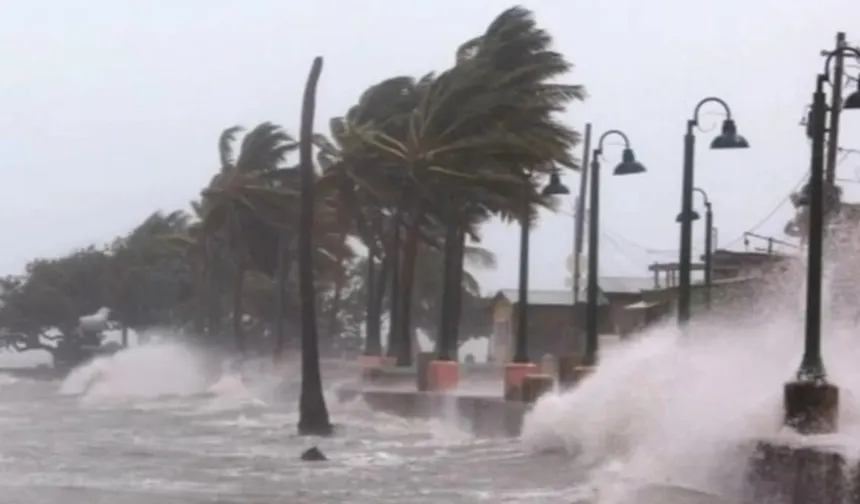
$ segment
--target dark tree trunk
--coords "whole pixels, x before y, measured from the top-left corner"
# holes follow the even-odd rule
[[[378,269],[379,270],[374,282],[375,287],[374,292],[369,304],[367,316],[368,338],[378,341],[380,356],[382,353],[381,330],[382,324],[383,305],[388,282],[388,278],[391,272],[391,257],[386,255]]]
[[[447,225],[444,245],[443,264],[442,270],[443,274],[443,284],[440,302],[440,317],[436,339],[436,352],[438,360],[454,360],[454,340],[451,334],[451,323],[453,316],[452,309],[453,297],[452,292],[456,284],[457,242],[459,231],[454,219]]]
[[[347,277],[347,269],[345,265],[345,259],[341,253],[336,259],[338,264],[342,266],[336,277],[333,288],[333,296],[331,306],[328,314],[327,327],[327,335],[329,340],[333,342],[341,337],[342,328],[340,326],[340,321],[339,317],[342,304],[343,292]],[[341,233],[340,237],[342,241],[346,241],[346,233]]]
[[[313,248],[312,239],[314,222],[315,196],[314,166],[312,156],[312,138],[315,107],[316,89],[322,69],[323,61],[321,57],[316,57],[311,68],[305,89],[302,107],[300,136],[301,204],[298,253],[299,257],[299,279],[302,302],[301,316],[302,324],[302,376],[299,409],[298,431],[300,435],[330,435],[333,431],[325,401],[322,384],[316,322],[315,302],[316,298],[313,274]]]
[[[129,336],[128,330],[128,326],[124,324],[122,324],[121,331],[121,343],[124,348],[127,348],[129,345],[128,334]]]
[[[451,316],[449,320],[449,340],[453,354],[452,356],[455,361],[459,359],[460,334],[460,321],[462,310],[463,278],[465,246],[466,238],[463,227],[459,227],[455,243],[455,258],[452,276],[451,305]]]
[[[375,259],[375,255],[372,248],[368,254],[365,282],[366,287],[365,292],[366,303],[365,330],[366,328],[365,340],[364,355],[371,356],[378,356],[382,354],[382,349],[380,329],[380,319],[374,312],[376,293],[378,287],[376,282],[377,278]]]
[[[221,279],[221,268],[222,264],[215,250],[214,240],[210,238],[206,254],[207,266],[207,284],[206,294],[207,314],[208,344],[219,348],[223,347],[222,324],[223,317],[222,310]]]
[[[401,342],[399,334],[401,327],[400,319],[402,314],[400,306],[400,295],[401,259],[401,240],[400,236],[401,232],[402,217],[399,210],[394,218],[391,242],[386,257],[390,257],[391,277],[388,293],[389,307],[389,321],[388,342],[386,355],[392,358],[396,358],[398,354],[398,348]]]
[[[286,302],[285,295],[291,261],[289,256],[290,240],[284,232],[280,232],[278,242],[278,252],[276,276],[275,300],[274,348],[273,357],[276,363],[283,359],[283,355],[285,344],[285,307]]]
[[[242,298],[244,285],[245,273],[243,261],[239,259],[236,266],[236,272],[233,284],[232,301],[232,330],[234,342],[234,347],[237,354],[242,358],[245,353],[245,338],[243,332],[243,307]]]
[[[415,270],[417,257],[419,236],[419,226],[422,216],[422,208],[415,207],[411,213],[411,219],[404,244],[401,266],[400,290],[399,295],[395,294],[396,297],[400,297],[399,307],[401,314],[398,321],[400,325],[399,335],[401,338],[397,354],[397,366],[407,367],[412,365],[413,357],[412,349],[413,345],[411,316],[412,312],[412,296],[414,289]]]

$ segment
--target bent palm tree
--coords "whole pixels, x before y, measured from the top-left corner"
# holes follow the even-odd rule
[[[219,140],[220,172],[215,175],[203,194],[201,223],[208,249],[213,252],[207,255],[210,260],[222,259],[215,255],[214,250],[229,250],[229,262],[221,260],[211,265],[213,277],[224,277],[226,272],[216,273],[216,269],[225,269],[230,271],[233,283],[232,295],[233,303],[232,314],[234,343],[240,354],[244,349],[244,340],[242,334],[242,307],[241,300],[245,271],[249,265],[249,259],[256,263],[275,255],[274,249],[262,258],[254,256],[253,252],[260,252],[260,248],[249,249],[249,243],[259,227],[258,213],[272,212],[272,206],[277,208],[288,194],[273,185],[270,178],[280,167],[286,156],[297,147],[295,141],[279,127],[267,122],[257,126],[244,137],[239,154],[234,160],[232,144],[241,128],[237,126],[224,131]]]

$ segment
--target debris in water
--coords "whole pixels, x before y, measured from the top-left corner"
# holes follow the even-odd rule
[[[327,457],[316,447],[312,447],[301,454],[301,460],[306,461],[328,461]]]

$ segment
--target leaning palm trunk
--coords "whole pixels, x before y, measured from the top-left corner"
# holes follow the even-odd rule
[[[316,298],[313,274],[313,246],[312,242],[314,219],[314,167],[312,157],[312,141],[316,88],[322,69],[323,58],[316,57],[311,68],[306,85],[302,107],[300,139],[301,200],[298,255],[299,263],[299,280],[302,299],[301,319],[302,323],[302,376],[299,409],[298,431],[300,435],[330,435],[333,431],[323,393],[316,323],[315,302]]]
[[[412,349],[413,344],[411,316],[412,312],[412,296],[414,289],[415,270],[418,250],[419,232],[419,226],[422,216],[422,210],[419,203],[410,211],[411,218],[404,242],[399,294],[401,314],[399,318],[399,330],[397,334],[400,338],[397,356],[397,366],[411,367],[413,358]]]

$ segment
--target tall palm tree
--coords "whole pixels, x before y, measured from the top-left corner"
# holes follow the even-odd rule
[[[323,394],[316,325],[315,301],[316,297],[313,275],[313,245],[312,240],[315,204],[314,199],[314,186],[315,178],[312,154],[313,142],[313,124],[315,111],[316,89],[321,74],[323,61],[321,57],[316,57],[313,62],[305,88],[302,106],[300,138],[301,206],[299,236],[299,259],[300,289],[303,303],[302,308],[302,375],[298,430],[300,435],[330,435],[333,430]]]

